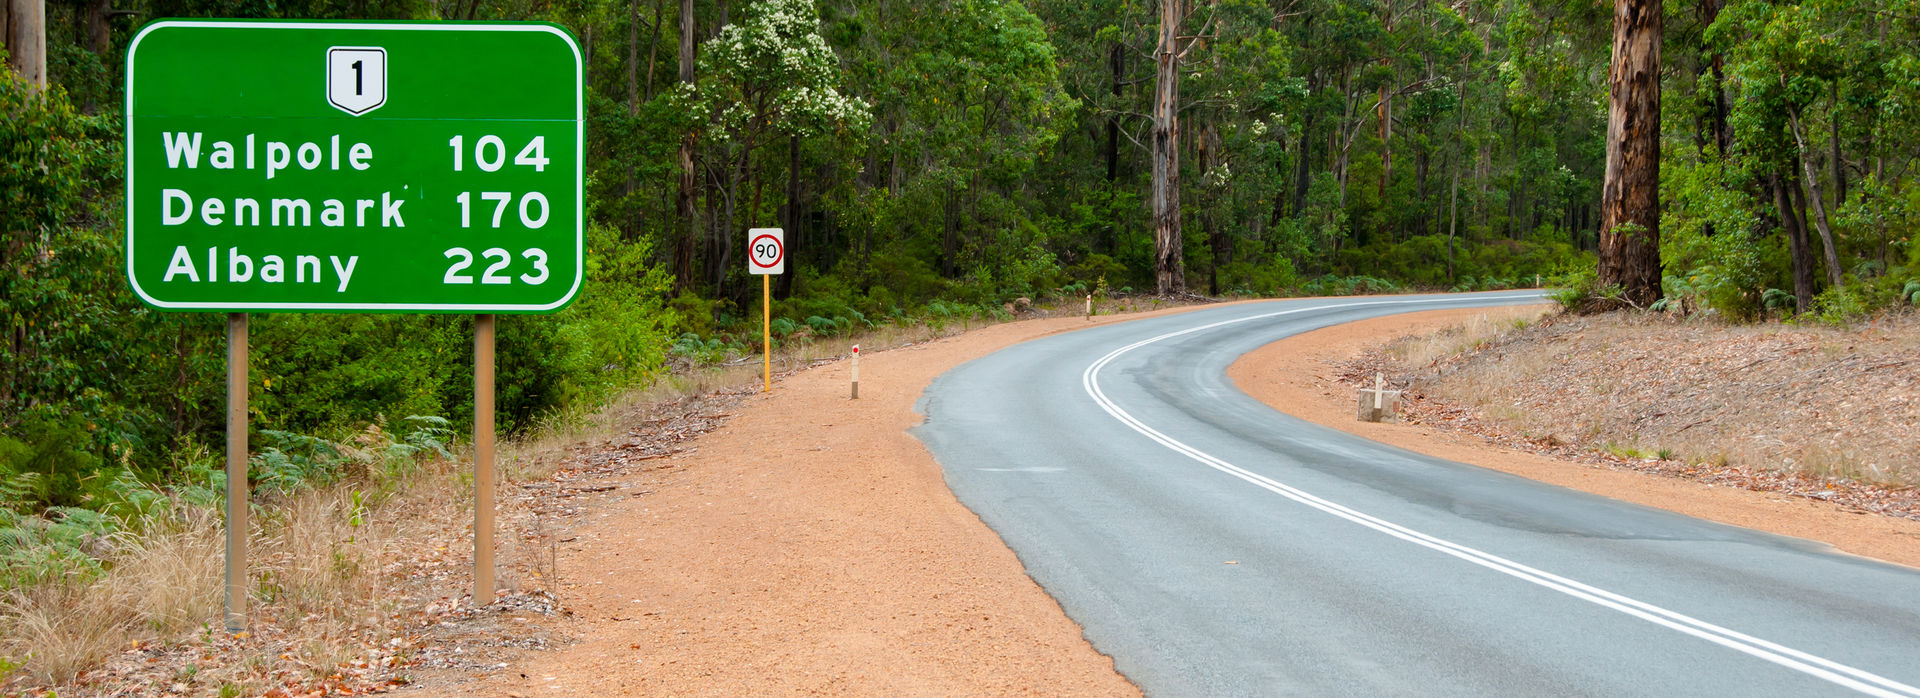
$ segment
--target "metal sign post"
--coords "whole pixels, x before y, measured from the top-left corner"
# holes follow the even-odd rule
[[[474,600],[476,607],[490,604],[494,594],[495,571],[493,561],[494,546],[493,542],[496,489],[494,482],[494,460],[495,316],[488,314],[475,315],[474,353],[475,361],[474,386],[474,502]]]
[[[226,481],[227,515],[225,581],[225,627],[230,632],[240,632],[245,626],[247,599],[247,558],[249,499],[248,418],[248,314],[231,312],[228,316],[227,393]]]
[[[763,277],[763,392],[771,390],[770,358],[771,354],[770,312],[770,276],[784,273],[785,252],[783,230],[779,228],[756,228],[749,230],[749,273]]]
[[[126,76],[126,275],[140,300],[160,310],[229,313],[227,629],[245,628],[247,600],[247,312],[475,313],[475,603],[484,606],[493,596],[494,394],[494,313],[553,313],[573,302],[584,282],[584,75],[580,49],[566,29],[545,23],[476,23],[168,20],[147,24],[128,44]]]

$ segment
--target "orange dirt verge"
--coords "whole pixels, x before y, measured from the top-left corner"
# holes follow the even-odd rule
[[[1338,380],[1336,363],[1351,360],[1371,347],[1400,336],[1438,331],[1484,314],[1496,319],[1538,315],[1543,306],[1515,308],[1432,311],[1398,315],[1336,326],[1290,337],[1250,353],[1229,367],[1229,376],[1241,390],[1289,415],[1420,453],[1494,469],[1557,485],[1728,524],[1824,542],[1846,552],[1911,566],[1920,566],[1920,521],[1853,513],[1829,503],[1616,470],[1493,446],[1480,436],[1396,423],[1361,423],[1354,418],[1354,392]]]
[[[496,695],[1139,695],[1083,637],[1081,630],[1035,582],[999,537],[951,495],[939,466],[907,429],[922,420],[913,407],[931,380],[956,365],[1014,343],[1092,325],[1082,316],[996,325],[942,340],[862,357],[860,400],[849,400],[849,365],[842,360],[782,378],[769,393],[748,398],[731,421],[653,468],[606,478],[624,494],[575,525],[557,551],[562,600],[576,616],[562,631],[580,639],[559,651],[531,653],[486,677],[428,676],[425,692]]]

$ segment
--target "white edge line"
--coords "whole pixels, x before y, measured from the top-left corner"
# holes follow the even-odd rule
[[[130,43],[126,55],[124,148],[126,164],[125,229],[125,274],[134,293],[151,306],[165,310],[279,310],[293,312],[328,311],[435,311],[461,313],[534,313],[562,308],[576,299],[584,281],[585,226],[584,221],[584,65],[578,44],[566,30],[548,23],[502,24],[442,24],[430,22],[363,23],[347,22],[278,22],[159,20],[144,25]],[[558,301],[534,305],[327,303],[270,303],[169,302],[155,299],[142,288],[134,272],[134,185],[133,110],[134,58],[139,44],[150,32],[167,27],[336,29],[414,31],[481,31],[544,32],[560,37],[572,53],[575,65],[576,109],[576,271],[573,286]]]
[[[1347,303],[1294,309],[1238,318],[1167,333],[1118,348],[1091,364],[1083,374],[1083,387],[1102,409],[1133,430],[1166,447],[1210,467],[1297,502],[1375,530],[1535,584],[1801,672],[1865,694],[1893,698],[1920,696],[1920,688],[1678,613],[1408,528],[1324,499],[1217,458],[1163,434],[1130,415],[1104,394],[1097,384],[1100,370],[1122,355],[1140,347],[1174,337],[1245,322],[1310,311],[1366,306],[1451,302],[1459,299],[1425,299]],[[1526,296],[1501,296],[1496,299],[1518,299]]]

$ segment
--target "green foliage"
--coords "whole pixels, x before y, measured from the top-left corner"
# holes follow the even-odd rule
[[[1662,259],[1669,269],[1686,269],[1686,274],[1666,277],[1668,295],[1683,294],[1688,304],[1701,304],[1736,320],[1752,319],[1761,309],[1757,300],[1770,279],[1760,245],[1748,232],[1757,228],[1756,204],[1724,164],[1714,160],[1662,168],[1662,194],[1669,210],[1662,222]]]
[[[86,426],[77,416],[63,416],[46,409],[33,409],[19,419],[11,436],[0,436],[0,504],[21,511],[35,511],[49,507],[80,507],[100,496],[115,474],[111,469],[103,468],[102,460],[87,449],[91,445]]]
[[[1814,297],[1811,307],[1797,319],[1837,326],[1845,326],[1869,313],[1872,308],[1861,289],[1844,285],[1827,289]]]
[[[1244,261],[1230,264],[1220,272],[1223,286],[1232,294],[1262,297],[1270,297],[1280,295],[1297,284],[1297,275],[1291,260],[1283,256],[1278,256],[1269,264],[1259,264]]]
[[[1766,310],[1771,312],[1775,311],[1790,312],[1794,311],[1797,306],[1797,298],[1790,292],[1775,288],[1769,288],[1764,291],[1761,297],[1763,306]]]
[[[703,340],[699,335],[689,332],[683,334],[671,345],[669,352],[696,365],[710,365],[724,362],[733,354],[742,352],[742,348],[728,344],[718,337]],[[790,335],[795,328],[793,322],[783,318],[775,324],[775,335],[783,337]],[[779,325],[780,321],[785,323],[784,328]]]
[[[109,565],[124,533],[165,520],[176,507],[218,508],[223,500],[224,473],[216,459],[205,458],[184,469],[180,484],[163,488],[139,481],[131,472],[103,472],[78,486],[84,493],[78,506],[61,505],[22,496],[12,485],[40,477],[0,477],[0,496],[11,506],[0,509],[0,585],[13,589],[58,582],[84,582]],[[358,508],[384,493],[423,459],[450,457],[446,445],[453,435],[449,421],[435,417],[409,417],[403,421],[406,430],[398,440],[379,428],[361,432],[349,440],[333,441],[268,429],[259,433],[265,448],[251,460],[249,478],[256,494],[264,500],[351,478],[361,478],[375,486],[371,494],[357,491],[352,497]],[[10,459],[25,451],[17,440],[0,436],[0,454]]]
[[[1335,296],[1404,293],[1404,287],[1385,279],[1361,275],[1340,277],[1329,274],[1315,279],[1301,286],[1300,290],[1304,295],[1315,296]]]
[[[100,557],[112,549],[112,537],[118,526],[114,519],[90,510],[70,507],[55,507],[36,514],[24,514],[0,509],[0,587],[12,589],[26,588],[56,582],[84,582],[104,570]]]
[[[1550,298],[1566,312],[1580,314],[1618,309],[1628,305],[1623,301],[1624,291],[1617,285],[1601,284],[1595,272],[1583,270],[1559,279],[1559,290],[1550,294]]]

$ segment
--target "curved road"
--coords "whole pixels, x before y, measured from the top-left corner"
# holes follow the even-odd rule
[[[955,494],[1000,535],[1117,669],[1153,696],[1334,695],[1920,695],[1920,570],[1846,556],[1818,544],[1697,520],[1401,450],[1282,415],[1234,388],[1224,370],[1239,355],[1291,334],[1363,318],[1419,310],[1539,302],[1537,292],[1248,303],[1102,326],[1021,344],[958,367],[932,383],[920,405],[929,420],[915,432],[936,455]]]

